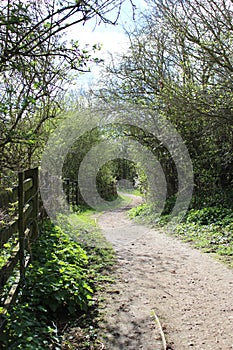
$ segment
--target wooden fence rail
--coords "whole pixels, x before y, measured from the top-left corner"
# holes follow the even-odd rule
[[[30,248],[31,244],[39,235],[38,225],[42,217],[46,216],[46,212],[40,199],[39,188],[39,173],[38,168],[23,171],[18,173],[18,185],[11,190],[0,191],[0,247],[1,251],[0,256],[0,299],[2,303],[1,307],[5,310],[15,301],[18,291],[23,285],[25,270],[30,260]],[[63,181],[63,190],[68,204],[74,206],[85,203],[79,189],[78,181],[65,178]],[[58,178],[44,174],[41,178],[41,186],[48,193],[48,197],[51,197],[51,204],[55,201],[60,201],[56,196]],[[9,280],[13,275],[16,280],[6,299],[1,297]],[[105,192],[109,194],[109,188],[105,187],[99,190],[102,196]],[[111,186],[110,191],[115,195],[115,187]]]
[[[0,292],[1,294],[10,277],[14,274],[15,280],[9,292],[7,297],[3,302],[2,306],[4,311],[15,301],[19,289],[23,282],[26,268],[30,260],[30,243],[38,237],[38,219],[40,210],[39,203],[38,168],[23,171],[18,173],[18,186],[8,191],[0,192],[0,208],[9,209],[13,204],[17,205],[13,219],[7,223],[2,223],[2,229],[0,225],[0,247],[3,252],[6,248],[7,244],[13,247],[9,258],[0,269]]]
[[[30,261],[30,249],[31,245],[37,238],[39,234],[38,226],[42,217],[46,216],[46,212],[40,199],[39,190],[39,180],[38,168],[23,171],[18,173],[18,185],[12,189],[0,192],[0,214],[3,214],[0,218],[0,264],[5,251],[11,247],[10,255],[0,268],[0,296],[2,304],[3,311],[0,316],[0,330],[4,323],[4,317],[1,317],[15,301],[19,291],[23,288],[25,274],[25,270]],[[82,200],[79,190],[77,181],[73,181],[68,178],[63,180],[63,188],[67,202],[71,205],[78,205]],[[13,276],[14,281],[11,286],[5,298],[1,298],[4,290],[9,280]],[[45,186],[48,181],[46,181],[48,173],[43,180]],[[10,216],[6,213],[13,210],[13,214]],[[56,178],[52,187],[56,187]]]
[[[72,180],[68,178],[64,178],[66,179],[63,179],[63,187],[66,197],[68,204],[73,205],[73,206],[85,203],[80,193],[80,191],[78,185],[78,181],[76,180]]]

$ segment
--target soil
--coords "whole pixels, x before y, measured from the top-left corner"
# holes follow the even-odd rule
[[[126,214],[130,206],[104,213],[98,218],[98,222],[107,240],[111,242],[116,252],[117,260],[115,268],[115,282],[109,285],[104,293],[105,301],[103,308],[104,320],[101,326],[101,332],[104,336],[104,348],[108,350],[127,349],[161,350],[165,349],[182,350],[194,349],[199,350],[228,350],[233,349],[233,270],[229,269],[209,255],[199,251],[160,230],[152,229],[128,219]],[[141,199],[131,195],[133,200],[131,206],[137,205]],[[163,333],[156,322],[155,314],[159,318]],[[165,334],[167,345],[162,342],[162,334]]]

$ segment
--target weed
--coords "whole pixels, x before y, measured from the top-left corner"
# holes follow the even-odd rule
[[[16,304],[9,312],[7,316],[7,324],[2,337],[2,347],[6,349],[49,349],[49,344],[57,345],[61,340],[57,330],[56,321],[59,314],[70,315],[87,311],[92,299],[93,291],[88,280],[89,278],[88,259],[85,251],[77,243],[70,240],[69,236],[63,233],[60,228],[54,226],[47,222],[43,227],[40,238],[35,243],[32,248],[32,258],[30,266],[26,271],[25,282],[25,286]]]

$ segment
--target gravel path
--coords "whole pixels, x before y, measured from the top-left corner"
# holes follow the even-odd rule
[[[106,337],[106,350],[129,349],[160,350],[164,349],[158,326],[151,314],[152,309],[160,320],[167,342],[167,349],[180,350],[194,349],[199,350],[228,350],[233,349],[233,271],[206,255],[173,237],[167,235],[163,232],[137,224],[127,218],[126,210],[130,208],[126,207],[105,213],[97,219],[107,240],[111,242],[116,252],[118,260],[116,267],[116,280],[114,284],[109,286],[106,292],[106,320],[102,327]],[[137,203],[138,197],[133,197],[133,206]]]

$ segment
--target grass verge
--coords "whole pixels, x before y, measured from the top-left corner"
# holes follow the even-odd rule
[[[173,232],[174,235],[180,238],[184,241],[190,243],[196,247],[207,253],[212,253],[220,260],[225,263],[230,267],[233,268],[233,213],[231,209],[219,206],[220,207],[209,207],[196,210],[194,208],[188,212],[182,222],[176,226]],[[153,209],[153,205],[143,204],[138,207],[131,209],[129,213],[130,218],[134,219],[142,223],[145,223],[150,225],[163,227],[169,221],[169,215],[164,215],[158,218]]]
[[[97,350],[102,349],[103,345],[97,331],[101,316],[99,305],[98,291],[104,288],[105,284],[112,282],[111,271],[115,261],[115,257],[113,249],[103,237],[98,227],[96,217],[97,213],[93,209],[82,207],[76,207],[77,213],[73,213],[68,217],[59,217],[59,226],[54,226],[48,221],[42,225],[40,237],[32,246],[32,258],[30,266],[26,272],[24,287],[17,300],[16,304],[10,309],[6,316],[6,326],[0,338],[0,349],[44,350],[48,349],[59,350],[87,349]],[[121,195],[114,203],[111,209],[127,205],[132,200],[126,195]]]
[[[114,263],[114,253],[111,247],[104,239],[96,224],[95,220],[91,220],[92,210],[82,214],[81,226],[72,227],[67,221],[65,227],[65,232],[48,221],[42,226],[40,238],[32,246],[32,261],[26,272],[24,287],[15,305],[9,311],[6,316],[6,326],[0,338],[0,349],[42,350],[51,349],[57,350],[88,349],[98,350],[102,348],[101,342],[98,338],[95,330],[99,315],[98,302],[95,292],[106,282],[111,280],[108,271]]]

